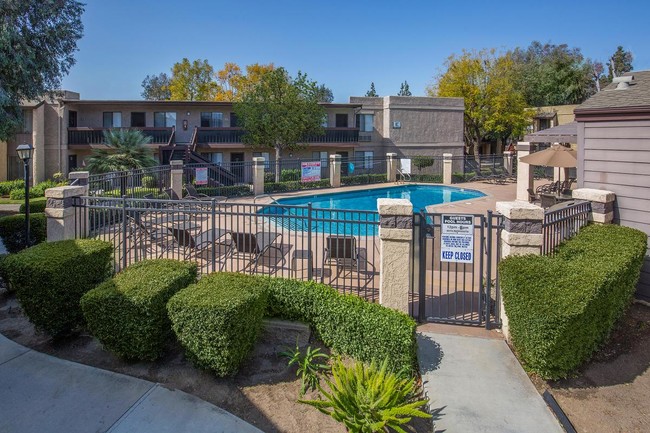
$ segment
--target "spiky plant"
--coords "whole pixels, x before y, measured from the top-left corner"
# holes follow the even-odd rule
[[[300,395],[303,397],[307,390],[316,389],[320,381],[319,374],[326,372],[330,368],[327,364],[329,357],[327,354],[321,352],[319,348],[314,348],[308,346],[304,355],[297,343],[295,349],[290,349],[280,354],[289,359],[288,366],[297,365],[296,375],[301,377],[301,386]]]
[[[145,136],[140,130],[132,129],[112,129],[104,131],[104,142],[108,148],[94,149],[92,154],[88,161],[87,168],[91,173],[104,173],[116,171],[123,171],[143,168],[156,165],[157,161],[154,159],[152,150],[145,146],[151,142],[151,137]]]
[[[349,368],[339,360],[335,361],[332,367],[332,379],[324,379],[330,389],[329,393],[318,385],[324,400],[298,400],[301,402],[315,407],[320,411],[343,423],[350,433],[370,433],[391,430],[402,433],[406,433],[405,426],[414,417],[431,418],[430,414],[419,409],[429,401],[425,399],[417,399],[417,386],[412,378],[402,379],[388,370],[387,358],[378,368],[374,362],[368,366],[359,361]]]

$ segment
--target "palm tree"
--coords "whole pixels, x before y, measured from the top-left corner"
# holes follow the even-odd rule
[[[124,171],[144,168],[156,165],[157,162],[153,156],[152,150],[145,146],[151,142],[151,137],[144,135],[140,130],[132,129],[112,129],[104,131],[104,142],[108,149],[94,149],[92,154],[88,161],[87,168],[91,173],[104,173],[116,171]]]

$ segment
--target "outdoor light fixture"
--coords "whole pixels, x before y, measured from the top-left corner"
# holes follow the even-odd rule
[[[20,144],[16,149],[19,158],[23,161],[24,165],[25,200],[25,246],[26,248],[30,246],[30,227],[29,190],[30,186],[29,164],[32,154],[33,147],[29,144]]]

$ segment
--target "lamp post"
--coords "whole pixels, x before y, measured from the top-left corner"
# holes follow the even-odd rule
[[[25,200],[25,248],[30,247],[30,224],[29,193],[30,183],[29,168],[29,161],[30,161],[33,148],[30,144],[20,144],[16,150],[19,158],[23,161],[24,165]]]

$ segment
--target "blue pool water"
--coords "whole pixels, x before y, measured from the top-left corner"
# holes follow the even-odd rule
[[[292,230],[306,231],[310,229],[314,232],[368,236],[376,235],[378,226],[377,203],[377,198],[402,198],[409,199],[414,207],[414,212],[425,210],[426,206],[483,197],[484,193],[475,190],[437,185],[403,185],[391,187],[335,193],[329,193],[279,199],[275,202],[280,206],[269,205],[263,208],[260,212],[279,225]],[[311,202],[312,207],[311,218],[307,212],[305,206]]]

